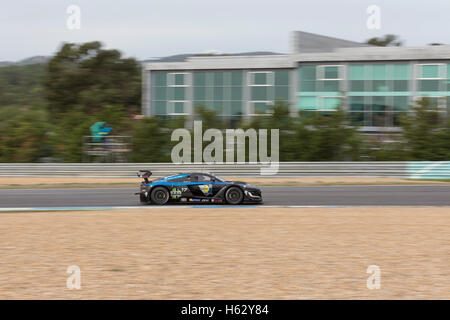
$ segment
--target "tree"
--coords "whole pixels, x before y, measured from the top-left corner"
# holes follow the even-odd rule
[[[402,119],[401,124],[403,131],[403,136],[405,140],[405,149],[409,160],[424,161],[435,161],[448,160],[450,157],[450,127],[449,120],[444,120],[440,114],[437,106],[433,104],[429,98],[422,98],[413,108],[413,112],[409,114]]]
[[[369,44],[377,46],[384,46],[382,47],[391,46],[402,46],[402,42],[397,35],[389,34],[386,35],[382,37],[374,37],[367,40],[366,43]]]
[[[45,102],[42,81],[46,71],[46,64],[32,64],[21,66],[16,65],[10,66],[0,67],[0,107],[15,105],[17,106],[22,105],[45,107]]]
[[[55,125],[52,137],[52,141],[55,146],[55,156],[65,162],[82,162],[83,152],[82,140],[83,136],[90,135],[90,126],[96,122],[94,117],[88,115],[76,108],[75,110],[69,111],[62,115],[58,120],[57,124]]]
[[[4,108],[0,111],[0,162],[37,162],[42,157],[50,156],[52,150],[47,135],[49,128],[45,111],[41,110],[34,110],[29,108],[23,107],[19,111],[14,107]]]
[[[313,112],[309,113],[301,112],[300,117],[301,121],[296,126],[294,139],[297,143],[295,157],[297,161],[331,161],[360,160],[361,139],[356,129],[349,126],[345,112],[339,107],[336,111],[324,112]]]
[[[49,61],[47,74],[45,78],[45,93],[52,115],[56,118],[64,113],[79,107],[83,113],[92,114],[100,110],[106,105],[122,105],[129,114],[134,112],[140,107],[140,94],[141,90],[140,67],[137,61],[132,58],[123,58],[118,50],[104,50],[100,42],[95,41],[78,45],[71,43],[65,43],[54,57]]]
[[[155,118],[146,118],[139,121],[135,128],[133,136],[133,162],[170,162],[171,146],[172,146],[171,139],[171,131],[162,129],[162,120]]]

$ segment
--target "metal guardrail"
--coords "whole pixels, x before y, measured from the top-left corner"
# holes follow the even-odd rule
[[[260,176],[261,164],[205,164],[201,163],[187,164],[159,163],[67,163],[0,163],[0,176],[71,176],[94,177],[135,177],[138,170],[143,169],[151,170],[156,177],[183,172],[193,171],[210,172],[222,176],[240,176],[245,177]],[[283,162],[279,164],[278,174],[264,177],[389,177],[440,179],[450,179],[450,161],[446,162]]]

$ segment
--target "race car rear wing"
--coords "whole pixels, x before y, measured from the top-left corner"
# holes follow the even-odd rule
[[[148,182],[148,178],[152,175],[152,172],[148,170],[140,170],[137,172],[137,176],[144,179],[147,183]]]

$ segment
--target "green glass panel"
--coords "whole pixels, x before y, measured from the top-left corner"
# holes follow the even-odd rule
[[[206,101],[194,101],[193,104],[194,108],[201,107],[206,107]]]
[[[231,86],[231,72],[227,71],[229,72],[223,72],[223,86]]]
[[[450,79],[450,64],[447,64],[447,79]]]
[[[204,100],[212,101],[210,100],[214,100],[214,88],[212,87],[206,87],[205,89],[206,93],[206,97],[205,97],[206,99]]]
[[[419,91],[440,91],[439,88],[439,80],[420,80],[419,85]]]
[[[375,80],[385,80],[386,78],[386,65],[373,65],[372,68],[372,79]]]
[[[231,100],[231,92],[232,88],[230,87],[223,87],[223,100],[227,100],[227,101]]]
[[[408,97],[404,97],[402,96],[400,97],[394,97],[393,110],[396,111],[405,111],[409,109],[408,104]]]
[[[241,86],[243,82],[243,75],[241,71],[235,71],[231,72],[231,85],[234,86]]]
[[[375,96],[373,97],[372,98],[372,110],[375,111],[385,111],[387,106],[386,105],[386,97],[380,96]]]
[[[223,115],[224,113],[224,103],[221,101],[215,101],[213,104],[213,110],[217,112],[218,115]]]
[[[212,72],[206,72],[205,79],[205,86],[210,87],[214,85],[214,73]]]
[[[231,100],[241,100],[242,98],[242,87],[232,87],[231,90]]]
[[[267,78],[268,74],[266,73],[254,73],[253,75],[254,79],[253,84],[258,85],[263,85],[267,84],[268,79]]]
[[[336,110],[340,103],[340,98],[334,97],[326,97],[324,98],[323,99],[323,104],[322,109],[327,110]]]
[[[182,102],[175,102],[174,105],[174,113],[184,113],[184,103]]]
[[[223,86],[224,81],[223,80],[224,76],[223,72],[214,72],[214,86]]]
[[[166,73],[164,72],[152,72],[152,86],[166,86],[167,84],[167,80]]]
[[[328,81],[323,81],[323,91],[326,92],[338,92],[339,90],[339,81],[330,80]]]
[[[422,70],[421,77],[424,78],[438,78],[439,76],[439,66],[437,65],[422,65]]]
[[[349,101],[350,105],[350,110],[353,111],[363,111],[364,109],[364,98],[362,97],[350,97]]]
[[[166,87],[155,87],[154,89],[154,93],[153,100],[165,100],[167,99],[166,94]]]
[[[373,91],[378,92],[388,92],[389,90],[388,86],[387,85],[387,81],[381,80],[377,80],[373,81]]]
[[[274,98],[275,100],[279,99],[289,101],[289,87],[287,86],[275,86],[275,91]]]
[[[206,100],[206,91],[205,87],[194,87],[194,100]]]
[[[289,71],[284,71],[275,71],[275,85],[279,85],[288,86],[289,84]]]
[[[253,101],[263,100],[267,100],[267,92],[266,87],[251,87],[251,97]]]
[[[205,107],[210,110],[213,110],[214,108],[214,102],[212,101],[205,101]]]
[[[176,88],[172,87],[168,87],[166,91],[166,94],[167,100],[173,100],[174,98],[174,89]]]
[[[397,64],[393,65],[393,79],[396,80],[409,80],[410,78],[409,74],[410,66],[411,65],[405,64]]]
[[[238,101],[232,101],[231,104],[231,115],[239,115],[243,114],[242,109],[242,102]]]
[[[398,92],[405,92],[409,91],[409,81],[405,80],[394,80],[393,83],[393,91]]]
[[[336,66],[327,66],[329,67],[324,67],[324,79],[338,79],[339,77],[338,71],[338,67]]]
[[[315,92],[316,90],[316,81],[302,81],[301,84],[301,91],[304,92]]]
[[[362,65],[354,65],[350,66],[350,80],[365,80],[365,67]]]
[[[183,87],[175,87],[174,90],[174,95],[173,100],[185,100],[185,88]]]
[[[214,100],[223,100],[223,87],[214,87]]]
[[[367,80],[365,81],[364,82],[364,86],[365,90],[363,90],[367,92],[371,92],[375,91],[373,83],[375,81]]]
[[[268,105],[265,103],[255,103],[253,104],[254,108],[254,113],[265,113],[268,108]]]
[[[301,80],[316,80],[316,66],[303,66],[300,68],[301,76]]]
[[[303,110],[316,110],[317,108],[317,98],[312,96],[306,96],[300,98],[300,109]]]
[[[195,72],[193,77],[194,79],[194,86],[205,86],[206,84],[206,73],[204,72]]]
[[[361,92],[365,91],[364,88],[364,84],[365,82],[361,80],[352,80],[354,81],[350,81],[350,91],[357,92]]]
[[[154,108],[154,114],[158,114],[159,115],[163,114],[167,114],[166,107],[166,102],[164,101],[153,101],[152,104]]]
[[[184,76],[186,75],[182,74],[175,74],[174,77],[175,75],[174,84],[177,85],[184,85]]]

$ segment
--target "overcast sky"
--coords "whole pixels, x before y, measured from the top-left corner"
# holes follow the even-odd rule
[[[63,42],[81,42],[100,40],[109,48],[119,49],[127,56],[145,59],[183,53],[202,53],[213,50],[225,53],[252,51],[266,51],[289,52],[289,30],[301,30],[356,41],[363,41],[371,37],[392,33],[400,35],[407,46],[422,45],[434,42],[450,44],[449,0],[318,0],[182,0],[38,0],[0,0],[0,60],[17,60],[36,55],[49,55],[54,53]],[[365,25],[369,15],[365,11],[372,4],[381,8],[381,30],[371,30]],[[69,5],[78,5],[81,10],[81,29],[70,31],[66,25],[69,15],[66,11]]]

